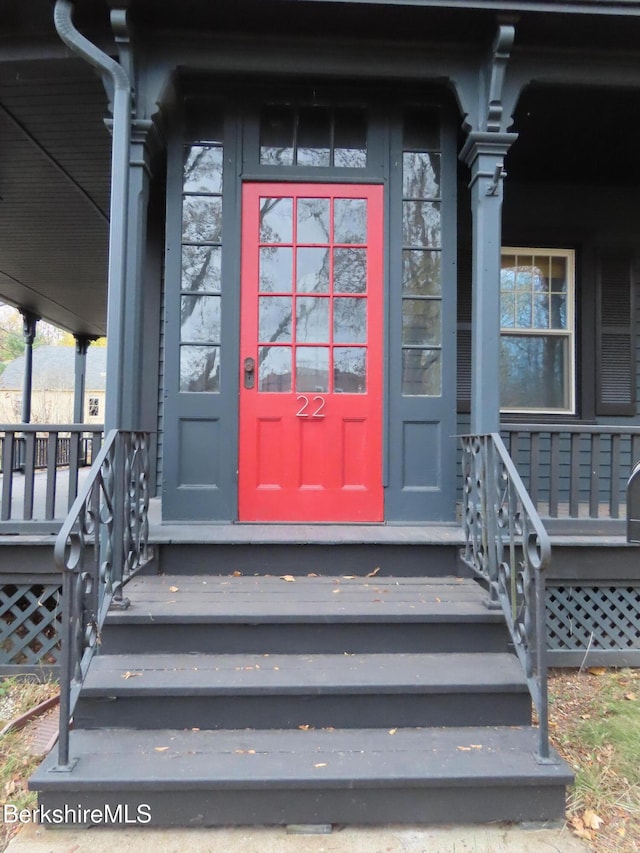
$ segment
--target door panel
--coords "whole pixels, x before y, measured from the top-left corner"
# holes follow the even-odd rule
[[[277,184],[246,184],[243,189],[241,299],[240,444],[239,456],[239,518],[245,521],[379,521],[383,519],[382,458],[383,189],[379,186]]]

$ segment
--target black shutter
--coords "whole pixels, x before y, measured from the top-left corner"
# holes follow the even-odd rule
[[[636,414],[636,371],[634,347],[635,342],[634,325],[634,268],[632,256],[628,251],[601,251],[598,261],[597,319],[596,415],[630,416]]]
[[[472,314],[472,243],[470,235],[459,235],[458,246],[458,286],[457,319],[457,403],[459,412],[469,412],[471,400],[471,359],[472,355],[471,342]]]

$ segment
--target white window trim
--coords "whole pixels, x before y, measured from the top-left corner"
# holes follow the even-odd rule
[[[570,408],[551,408],[547,407],[515,408],[501,407],[500,411],[505,414],[560,415],[576,415],[576,345],[575,322],[576,311],[575,296],[575,249],[548,248],[525,246],[502,246],[501,255],[524,255],[541,257],[561,257],[566,259],[567,265],[567,329],[534,329],[530,330],[500,327],[500,335],[531,337],[540,336],[555,336],[562,337],[568,340],[569,362],[567,366],[567,379],[570,404]]]

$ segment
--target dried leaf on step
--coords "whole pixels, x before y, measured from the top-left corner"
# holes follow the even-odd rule
[[[126,680],[135,677],[141,676],[143,674],[140,672],[135,672],[127,671],[120,677]]]
[[[376,567],[373,571],[367,574],[366,577],[371,578],[371,577],[375,577],[380,571],[380,567]]]
[[[166,751],[170,748],[167,746],[163,746],[161,747],[154,747],[155,751],[162,752]]]
[[[588,673],[595,676],[601,676],[605,675],[608,671],[606,667],[588,667]]]
[[[397,728],[393,728],[388,731],[388,732],[390,735],[394,735],[397,731]]]
[[[471,747],[469,746],[459,746],[458,745],[457,750],[462,751],[471,751]]]
[[[242,574],[241,572],[236,570],[232,574],[233,577],[238,577],[242,576]]]
[[[279,579],[281,579],[287,582],[295,582],[295,577],[291,575],[282,575],[284,576],[279,576]]]
[[[585,828],[598,831],[604,822],[604,820],[591,809],[586,809],[581,817]]]
[[[320,576],[316,573],[311,572],[313,573],[307,573],[307,577],[316,578]]]
[[[357,576],[351,575],[347,575],[349,576],[342,576],[342,579],[357,579]]]
[[[173,593],[179,591],[179,588],[176,586],[171,586],[170,588],[169,586],[169,591]]]
[[[322,763],[317,763],[313,766],[317,768],[328,766],[326,762],[320,762]]]
[[[308,724],[302,724],[298,726],[298,730],[299,729],[303,731],[309,731],[312,727]]]

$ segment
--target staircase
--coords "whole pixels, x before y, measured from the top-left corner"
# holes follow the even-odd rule
[[[486,608],[484,591],[475,581],[450,574],[417,577],[401,570],[394,576],[351,567],[342,574],[339,550],[327,547],[323,562],[337,574],[248,574],[245,563],[233,574],[162,574],[137,576],[127,587],[131,608],[110,614],[75,711],[70,753],[76,761],[71,772],[54,772],[55,753],[39,769],[29,783],[45,808],[126,806],[131,816],[143,805],[155,826],[254,824],[357,824],[561,820],[570,773],[564,762],[541,763],[536,760],[537,735],[531,724],[531,704],[519,663],[511,652],[501,612]],[[167,565],[173,571],[193,571],[195,561],[175,559]]]

